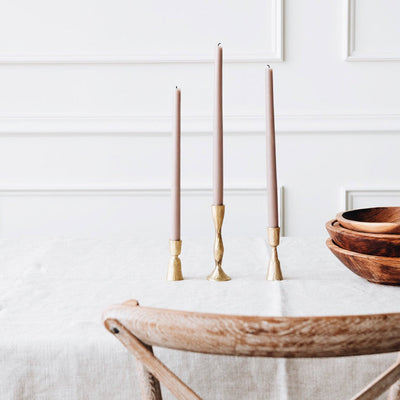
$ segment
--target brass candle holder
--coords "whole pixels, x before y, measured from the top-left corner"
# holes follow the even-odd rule
[[[224,249],[221,232],[225,211],[225,205],[212,205],[212,216],[214,224],[215,230],[214,252],[215,266],[213,271],[207,278],[208,280],[213,281],[227,281],[231,279],[222,269],[222,258],[223,260]]]
[[[182,242],[181,240],[170,240],[169,243],[170,258],[168,267],[167,280],[170,281],[176,281],[183,280],[181,265],[181,261],[179,255],[181,254]]]
[[[268,230],[268,241],[272,251],[271,256],[268,267],[267,275],[266,279],[272,281],[283,280],[280,264],[277,251],[277,246],[279,245],[280,237],[280,227],[269,227]]]

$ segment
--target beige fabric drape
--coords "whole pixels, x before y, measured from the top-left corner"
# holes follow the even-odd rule
[[[308,240],[283,239],[279,249],[284,282],[265,282],[268,249],[264,238],[244,239],[225,239],[224,269],[232,277],[232,281],[221,283],[208,282],[205,278],[212,269],[212,239],[198,242],[183,241],[182,263],[185,280],[180,282],[165,282],[168,259],[168,241],[116,238],[107,240],[72,240],[0,241],[0,399],[22,400],[127,400],[140,399],[134,360],[114,337],[105,330],[101,323],[101,311],[109,305],[136,297],[142,305],[208,312],[256,315],[325,315],[394,312],[400,312],[400,288],[372,284],[357,277],[338,262],[325,246],[323,238]],[[155,354],[205,399],[255,399],[298,400],[347,399],[396,360],[396,354],[335,359],[297,360],[224,357],[186,353],[155,348]],[[173,398],[164,390],[165,399]]]

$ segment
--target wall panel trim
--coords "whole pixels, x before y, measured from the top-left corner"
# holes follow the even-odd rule
[[[377,62],[375,61],[400,61],[400,54],[396,55],[385,56],[377,54],[372,53],[362,54],[356,54],[355,38],[356,32],[356,22],[355,18],[356,12],[356,4],[355,0],[346,0],[346,35],[345,60],[348,61]]]
[[[99,186],[85,185],[28,185],[0,186],[0,197],[9,196],[103,196],[170,196],[170,187],[166,185],[154,184],[150,185],[128,185],[124,186],[106,185]],[[262,185],[233,185],[225,187],[224,192],[231,195],[261,195],[266,194],[266,187]],[[211,199],[212,187],[204,185],[193,185],[195,186],[182,187],[182,194],[192,196],[210,195]]]
[[[36,185],[28,185],[0,186],[0,198],[11,197],[92,197],[97,196],[120,197],[170,197],[170,186],[153,183],[152,185],[132,185],[120,186],[108,185],[97,186],[85,185],[48,185],[44,186]],[[265,206],[267,206],[266,186],[254,184],[250,185],[225,185],[224,192],[226,196],[265,196]],[[183,197],[202,197],[206,196],[210,198],[210,205],[212,197],[212,187],[207,185],[202,185],[198,185],[183,187],[181,191]],[[281,228],[281,235],[285,236],[284,191],[284,186],[278,186],[278,200],[279,216]]]
[[[29,56],[21,54],[13,56],[9,55],[0,55],[0,64],[153,64],[176,63],[214,63],[213,52],[210,56],[202,54],[194,56],[187,56],[184,54],[171,54],[161,55],[157,54],[151,55],[103,55],[101,54],[90,56],[83,54],[78,54],[64,55],[60,54],[38,55]],[[224,62],[229,63],[283,62],[283,0],[273,0],[274,22],[271,29],[271,35],[273,38],[273,44],[271,48],[259,53],[237,53],[230,56],[228,55],[224,58]]]
[[[399,206],[400,204],[400,188],[349,188],[347,187],[342,189],[342,206],[343,210],[350,210],[354,208],[354,203],[357,198],[364,197],[368,198],[369,197],[374,197],[378,196],[383,198],[398,197],[399,199]]]
[[[0,116],[0,134],[133,134],[137,135],[160,134],[170,134],[172,123],[171,116],[131,116],[127,115],[111,116],[78,116],[74,115],[38,116]],[[276,127],[278,132],[396,132],[400,132],[400,114],[333,114],[329,115],[321,114],[276,115]],[[263,133],[265,129],[265,117],[261,115],[226,115],[224,119],[224,129],[227,134]],[[209,116],[189,116],[182,119],[182,130],[184,134],[210,134],[213,129],[213,118]]]

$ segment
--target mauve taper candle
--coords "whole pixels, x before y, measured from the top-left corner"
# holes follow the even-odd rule
[[[223,119],[222,96],[222,74],[223,54],[221,45],[218,44],[216,53],[215,74],[216,91],[215,94],[215,112],[213,148],[213,205],[223,205]]]
[[[181,211],[181,185],[180,178],[181,170],[180,172],[181,144],[181,91],[177,86],[174,93],[175,98],[174,121],[174,126],[172,138],[172,184],[171,191],[172,213],[172,233],[170,239],[175,241],[181,239],[180,227]]]
[[[272,69],[268,67],[266,70],[265,93],[266,97],[266,135],[267,181],[268,214],[268,227],[279,227],[278,216],[278,208],[277,185],[276,160],[275,135],[274,110],[273,91],[273,73]]]

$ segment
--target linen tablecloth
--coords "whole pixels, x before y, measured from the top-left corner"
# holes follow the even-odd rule
[[[284,238],[278,249],[285,281],[269,282],[265,280],[268,252],[265,238],[247,238],[225,239],[224,269],[232,278],[230,282],[213,283],[204,279],[212,271],[212,240],[183,243],[182,262],[185,281],[167,282],[165,278],[169,256],[167,241],[130,238],[115,238],[110,240],[63,239],[24,241],[0,241],[0,399],[53,400],[131,400],[140,398],[133,356],[102,326],[101,311],[109,305],[135,298],[143,305],[185,310],[233,314],[279,316],[332,315],[400,312],[400,288],[369,283],[350,272],[328,251],[322,238],[305,240]],[[227,357],[196,354],[155,348],[156,355],[183,380],[205,399],[347,399],[396,360],[396,354],[308,360]],[[164,398],[171,399],[171,395],[164,389]]]

